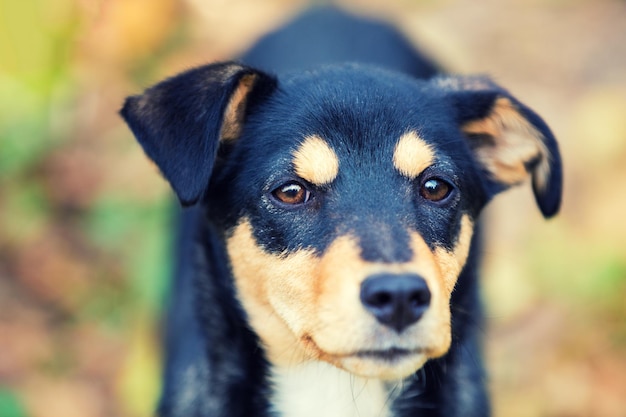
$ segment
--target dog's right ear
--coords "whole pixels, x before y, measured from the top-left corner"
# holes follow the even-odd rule
[[[535,199],[542,213],[546,218],[554,216],[559,210],[562,191],[562,165],[558,144],[548,125],[532,110],[488,78],[479,76],[440,76],[431,81],[446,94],[447,98],[457,112],[456,117],[460,129],[464,134],[476,160],[486,174],[486,179],[492,195],[522,182],[527,178],[531,178]]]
[[[275,78],[254,69],[235,63],[218,63],[189,70],[166,80],[148,89],[141,95],[128,97],[120,113],[149,157],[154,161],[171,185],[183,205],[191,205],[198,201],[208,186],[216,155],[220,143],[236,140],[241,133],[245,118],[250,109],[257,101],[270,94],[276,86]]]

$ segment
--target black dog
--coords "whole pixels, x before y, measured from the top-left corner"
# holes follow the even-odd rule
[[[238,63],[218,63],[189,70],[128,99],[121,113],[150,158],[155,161],[183,204],[197,207],[185,210],[178,255],[179,263],[167,333],[165,385],[159,413],[163,416],[286,417],[489,416],[480,346],[481,311],[477,291],[477,234],[474,230],[481,209],[496,194],[531,177],[537,203],[546,218],[558,212],[561,190],[561,166],[557,144],[548,127],[535,113],[487,78],[437,75],[437,68],[417,53],[392,27],[349,16],[329,8],[311,12],[261,41]]]

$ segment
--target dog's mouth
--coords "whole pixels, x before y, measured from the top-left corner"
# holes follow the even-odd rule
[[[411,349],[392,347],[393,348],[370,350],[361,350],[348,354],[336,356],[329,361],[330,362],[345,370],[364,377],[376,378],[386,380],[398,380],[408,376],[416,371],[425,363],[428,358],[428,354],[426,350],[421,348]]]
[[[354,374],[365,377],[382,379],[387,380],[397,380],[406,377],[414,372],[418,369],[425,363],[429,356],[429,349],[419,348],[409,348],[393,347],[378,349],[364,349],[346,353],[334,354],[322,351],[309,337],[308,342],[309,348],[313,348],[317,353],[317,358],[325,361]]]
[[[424,353],[422,349],[389,348],[384,350],[365,350],[356,352],[350,355],[345,355],[367,360],[371,360],[390,363],[393,363],[412,356]]]
[[[336,360],[351,359],[382,362],[392,364],[407,358],[413,357],[417,355],[428,355],[428,349],[420,347],[408,348],[396,347],[392,347],[380,349],[364,349],[346,353],[333,353],[327,352],[320,348],[315,341],[309,334],[301,339],[309,348],[314,350],[319,358],[332,358]]]

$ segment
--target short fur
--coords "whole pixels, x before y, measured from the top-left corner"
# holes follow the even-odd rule
[[[561,193],[561,165],[557,143],[542,118],[486,77],[445,76],[389,25],[358,18],[330,8],[315,9],[260,41],[240,61],[211,64],[186,71],[126,100],[121,113],[149,157],[157,164],[185,207],[178,242],[176,277],[167,324],[165,382],[159,412],[162,417],[371,416],[489,416],[480,343],[482,317],[478,294],[479,233],[474,230],[483,207],[498,193],[531,177],[536,201],[546,218],[558,212]]]

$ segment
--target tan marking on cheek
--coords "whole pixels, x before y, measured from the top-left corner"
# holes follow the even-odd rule
[[[305,138],[303,142],[293,155],[294,159],[293,162],[297,175],[315,185],[322,185],[330,183],[336,178],[339,168],[339,161],[336,154],[326,141],[318,136],[313,135]]]
[[[440,247],[436,248],[434,254],[440,266],[445,285],[445,289],[448,294],[451,294],[455,285],[459,275],[464,267],[468,257],[473,233],[473,223],[468,215],[464,215],[461,220],[461,229],[457,241],[453,250],[449,251]]]
[[[415,178],[433,163],[435,154],[432,146],[419,137],[416,132],[410,131],[401,136],[396,146],[393,157],[393,163],[395,168],[403,175],[411,179]]]
[[[469,122],[462,126],[462,130],[469,135],[487,135],[489,140],[482,143],[479,138],[472,146],[477,159],[493,176],[496,180],[508,185],[515,185],[525,180],[529,175],[525,164],[537,160],[538,164],[533,171],[533,178],[539,190],[545,190],[550,173],[550,154],[543,141],[543,135],[521,115],[510,100],[506,98],[498,98],[492,111],[486,118]]]
[[[258,77],[254,74],[247,74],[242,77],[237,87],[233,93],[224,113],[220,134],[220,141],[233,141],[240,137],[243,125],[248,95],[252,89]]]
[[[316,301],[314,297],[312,271],[317,263],[317,258],[309,251],[303,250],[282,256],[268,253],[258,246],[252,232],[252,228],[248,221],[244,220],[236,228],[233,234],[227,241],[227,249],[231,262],[237,295],[246,312],[251,326],[259,336],[266,349],[269,361],[276,364],[285,364],[298,363],[312,356],[297,341],[300,334],[308,328]]]

